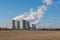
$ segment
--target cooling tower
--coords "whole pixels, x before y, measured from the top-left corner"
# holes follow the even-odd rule
[[[26,21],[26,29],[29,30],[30,30],[30,22]]]
[[[19,29],[27,30],[25,29],[30,30],[30,22],[25,20],[15,21],[17,20],[12,20],[12,29],[14,29],[21,30]]]
[[[28,21],[24,20],[20,20],[20,29],[25,29],[23,30],[27,29],[30,29],[30,23]]]
[[[23,22],[23,29],[26,29],[26,20],[22,20]]]
[[[20,21],[16,21],[17,23],[17,30],[20,30]]]
[[[26,21],[24,20],[20,20],[20,29],[26,29]]]
[[[12,20],[12,29],[16,29],[15,22],[15,20]]]
[[[36,30],[36,24],[32,24],[32,30]]]

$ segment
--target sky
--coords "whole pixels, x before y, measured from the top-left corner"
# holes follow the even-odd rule
[[[30,9],[33,8],[35,10],[39,9],[37,8],[43,5],[44,3],[43,4],[42,0],[0,0],[0,27],[2,27],[6,25],[9,25],[11,21],[14,17],[18,16],[26,12],[29,12]],[[52,25],[54,29],[55,28],[60,28],[60,0],[52,0],[53,4],[52,2],[52,6],[51,4],[47,9],[47,10],[44,14],[44,19],[43,17],[40,23],[39,27],[41,28],[45,27],[43,28],[51,28]],[[27,13],[27,14],[28,14],[29,13]]]

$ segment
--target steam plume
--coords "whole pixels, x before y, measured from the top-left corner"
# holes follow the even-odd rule
[[[43,0],[44,3],[48,6],[52,4],[52,0]]]
[[[47,11],[47,6],[51,5],[52,4],[52,0],[43,0],[44,5],[43,5],[39,7],[38,8],[36,11],[33,11],[33,8],[30,9],[29,14],[27,13],[25,13],[14,18],[12,19],[15,20],[26,20],[30,22],[31,23],[36,24],[40,23],[41,20],[44,16],[45,11]]]

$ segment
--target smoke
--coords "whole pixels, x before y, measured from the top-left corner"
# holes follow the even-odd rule
[[[52,0],[43,0],[43,4],[44,2],[47,6],[52,5]]]
[[[26,20],[33,24],[39,24],[42,19],[43,18],[45,13],[47,10],[47,6],[51,5],[52,4],[52,0],[43,0],[44,5],[43,5],[39,7],[38,8],[36,11],[33,11],[33,8],[30,9],[29,13],[23,13],[23,14],[18,16],[12,19],[15,20]]]

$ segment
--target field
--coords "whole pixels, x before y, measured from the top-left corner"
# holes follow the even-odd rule
[[[37,31],[25,30],[18,30],[20,31],[16,30],[12,30],[14,31],[0,31],[0,40],[60,40],[60,31],[43,31],[45,30]]]

